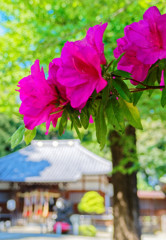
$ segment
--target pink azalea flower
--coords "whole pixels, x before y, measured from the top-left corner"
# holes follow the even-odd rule
[[[66,91],[67,97],[70,101],[72,107],[78,109],[82,109],[85,105],[87,101],[95,89],[99,92],[107,85],[107,81],[102,77],[102,72],[100,64],[104,62],[105,63],[103,50],[103,46],[102,39],[103,33],[107,25],[98,25],[93,27],[88,30],[87,35],[84,39],[79,41],[73,42],[69,42],[65,43],[61,53],[61,65],[58,71],[57,75],[57,79],[60,84],[66,87]]]
[[[157,7],[151,7],[144,13],[143,20],[139,21],[140,22],[135,22],[125,27],[125,36],[122,38],[117,40],[118,47],[114,51],[114,55],[117,59],[123,52],[125,52],[124,56],[123,56],[118,64],[118,69],[126,71],[131,73],[133,78],[138,81],[144,81],[148,73],[148,71],[152,64],[154,64],[157,60],[161,59],[166,58],[166,14],[161,15]],[[138,85],[137,83],[131,80],[132,84]]]
[[[82,42],[85,41],[85,44],[88,44],[92,46],[98,53],[100,57],[100,63],[104,65],[106,64],[106,61],[104,53],[104,43],[102,41],[104,32],[108,24],[109,23],[103,23],[105,24],[96,25],[92,27],[89,28],[87,32],[86,36],[82,41]]]
[[[57,107],[56,104],[60,102],[59,98],[59,94],[55,87],[54,87],[48,84],[50,83],[45,79],[45,75],[42,67],[40,70],[39,61],[40,60],[36,60],[34,64],[32,65],[31,70],[31,74],[28,76],[20,80],[18,84],[20,94],[20,98],[22,102],[19,110],[20,114],[24,115],[24,120],[25,126],[26,128],[31,130],[35,127],[45,122],[46,122],[46,135],[48,132],[51,121],[55,128],[59,117],[61,117],[62,113],[62,107]],[[51,116],[50,114],[57,111],[59,112]],[[64,100],[60,101],[64,102]]]
[[[66,94],[66,88],[58,82],[57,77],[57,72],[59,68],[61,65],[61,59],[59,58],[55,58],[57,59],[53,59],[52,62],[49,63],[49,67],[48,76],[47,80],[50,86],[51,85],[55,88],[56,86],[56,90],[59,92],[60,96],[62,96],[63,99],[66,100],[66,104],[68,101]]]
[[[145,64],[153,64],[159,59],[161,59],[166,58],[166,14],[162,15],[160,13],[157,7],[153,6],[155,7],[151,7],[144,13],[143,18],[143,20],[133,23],[125,28],[125,35],[127,39],[130,43],[132,43],[137,46],[136,58]]]
[[[117,39],[117,48],[115,48],[113,52],[114,52],[114,57],[117,58],[123,53],[127,51],[128,45],[130,46],[126,38],[127,37],[123,37],[119,39]]]
[[[136,56],[137,52],[137,47],[133,44],[129,44],[126,38],[124,37],[122,38],[117,40],[118,47],[114,50],[114,55],[117,59],[124,51],[125,53],[121,59],[118,64],[118,70],[122,70],[131,73],[131,76],[134,80],[130,80],[133,85],[138,85],[138,84],[135,80],[139,81],[139,82],[144,81],[148,73],[148,71],[151,66],[150,64],[145,64],[138,60]]]

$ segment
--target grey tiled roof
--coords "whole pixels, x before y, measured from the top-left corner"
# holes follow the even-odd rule
[[[81,178],[82,175],[100,175],[109,173],[111,170],[111,164],[109,161],[102,158],[89,151],[85,148],[81,146],[79,140],[56,140],[32,141],[32,144],[25,148],[1,158],[0,159],[0,181],[17,182],[71,182],[76,181]]]

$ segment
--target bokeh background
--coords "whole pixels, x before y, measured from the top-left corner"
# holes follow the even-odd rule
[[[102,22],[108,22],[108,26],[104,34],[105,54],[109,63],[113,58],[113,50],[116,46],[116,40],[123,36],[124,27],[132,22],[140,20],[145,10],[151,6],[156,5],[163,15],[166,11],[165,0],[156,1],[144,0],[134,1],[136,0],[118,0],[114,1],[110,0],[96,0],[92,1],[86,0],[51,0],[47,1],[41,0],[1,0],[0,3],[0,66],[0,156],[3,156],[24,146],[24,143],[12,150],[10,146],[9,138],[20,124],[20,119],[18,115],[18,111],[20,102],[18,93],[15,90],[20,79],[28,75],[30,71],[30,67],[36,59],[39,59],[47,75],[48,65],[53,58],[60,57],[62,47],[66,41],[74,41],[84,37],[88,28]],[[147,93],[145,94],[138,106],[140,110],[143,121],[144,131],[137,131],[139,163],[135,167],[139,169],[138,178],[138,189],[160,190],[160,180],[164,175],[166,171],[165,161],[166,157],[165,151],[166,145],[165,110],[160,108],[160,91],[154,91],[150,99]],[[83,144],[91,150],[107,159],[111,159],[109,147],[108,144],[101,153],[99,147],[96,141],[93,124],[89,130],[83,132]],[[38,128],[36,139],[50,139],[58,137],[56,129],[52,128],[48,136],[44,135],[45,126]],[[62,138],[75,138],[75,133],[68,130]]]

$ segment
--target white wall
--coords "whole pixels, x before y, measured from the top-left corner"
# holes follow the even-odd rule
[[[72,190],[76,190],[95,191],[101,191],[105,193],[111,197],[113,196],[113,189],[112,184],[109,183],[107,177],[103,175],[102,176],[96,175],[95,176],[91,175],[85,175],[87,176],[82,176],[82,177],[79,181],[67,184],[67,189],[68,191]]]

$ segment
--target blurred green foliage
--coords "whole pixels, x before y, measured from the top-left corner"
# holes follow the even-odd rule
[[[8,117],[7,115],[1,114],[0,115],[0,157],[4,156],[5,155],[11,151],[10,142],[8,141],[12,134],[19,126],[19,121],[18,123],[17,119]]]
[[[143,131],[137,131],[137,152],[139,160],[139,165],[140,163],[138,182],[138,188],[141,189],[145,190],[145,189],[149,188],[149,186],[154,189],[159,190],[159,179],[166,174],[166,131],[165,124],[161,119],[155,120],[155,121],[150,118],[149,118],[143,121],[144,129]]]
[[[1,0],[0,5],[1,27],[6,28],[6,33],[0,37],[0,47],[1,51],[0,62],[0,75],[1,79],[0,96],[0,112],[4,111],[10,114],[18,110],[18,104],[19,100],[18,95],[15,91],[16,86],[18,81],[29,73],[30,66],[36,59],[40,59],[41,63],[47,71],[48,63],[54,58],[60,56],[61,49],[66,41],[70,41],[80,39],[84,37],[88,28],[101,22],[109,22],[104,38],[105,46],[105,53],[109,62],[113,57],[113,50],[116,46],[116,39],[123,36],[123,30],[126,25],[141,18],[143,13],[148,6],[157,5],[163,12],[166,8],[163,0],[162,1],[138,0],[140,1],[118,0],[114,1],[110,0],[97,0],[93,1],[83,0],[52,0],[48,1],[40,0],[33,0],[29,1],[23,0]]]
[[[11,144],[10,139],[13,133],[14,132],[20,127],[21,123],[20,119],[19,119],[15,116],[12,117],[4,114],[0,113],[0,157],[1,157],[18,150],[21,148],[26,146],[24,141],[19,145],[15,147],[14,148],[14,149],[11,148]],[[74,138],[73,133],[72,131],[66,131],[61,138],[58,135],[58,131],[52,131],[47,135],[45,135],[45,129],[41,128],[38,128],[37,131],[36,135],[36,139],[42,140],[46,140],[55,138],[62,139],[70,139]]]

